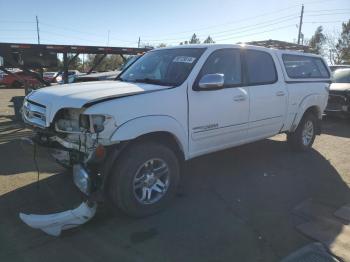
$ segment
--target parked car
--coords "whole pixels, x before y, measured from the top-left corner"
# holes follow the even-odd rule
[[[80,75],[76,77],[75,82],[85,82],[98,81],[111,80],[115,80],[115,79],[119,74],[122,71],[116,70],[114,71],[104,72],[100,72],[88,74],[80,74]]]
[[[350,116],[350,68],[345,69],[338,69],[333,72],[333,82],[330,87],[328,104],[326,110],[325,110],[327,114],[331,115],[346,116]]]
[[[110,71],[106,72],[93,72],[89,74],[80,74],[77,78],[76,76],[75,82],[85,82],[96,81],[111,80],[115,80],[115,79],[122,71],[128,67],[143,55],[133,55],[135,56],[130,56],[122,66],[117,70]]]
[[[13,74],[15,75],[9,74],[2,74],[2,76],[0,78],[0,85],[4,85],[6,87],[15,88],[19,88],[23,87],[23,83],[24,81],[27,82],[28,85],[32,86],[36,86],[40,85],[40,82],[34,77],[33,76],[22,71],[14,71]]]
[[[333,72],[338,69],[343,69],[350,68],[350,65],[330,65],[329,67],[331,70]]]
[[[6,74],[6,73],[0,70],[0,83],[2,82],[2,80]],[[0,85],[1,85],[1,84]]]
[[[52,82],[56,82],[56,77],[58,76],[58,72],[44,72],[43,75],[43,79],[48,82],[50,83]]]
[[[68,73],[68,83],[74,83],[76,79],[76,78],[82,73],[77,70],[69,70]],[[60,73],[58,77],[56,79],[57,83],[62,84],[64,83],[64,73]]]
[[[311,147],[317,134],[321,132],[320,121],[328,99],[328,89],[330,81],[330,71],[323,59],[317,55],[252,46],[230,45],[192,45],[159,49],[148,52],[128,68],[114,81],[79,83],[37,90],[27,96],[24,103],[23,114],[24,121],[36,130],[35,143],[52,148],[61,153],[57,160],[66,165],[73,166],[73,181],[80,190],[92,198],[103,191],[115,205],[131,216],[140,217],[156,213],[167,205],[176,191],[180,176],[180,162],[213,152],[267,138],[280,133],[286,133],[289,145],[295,150],[306,151]]]

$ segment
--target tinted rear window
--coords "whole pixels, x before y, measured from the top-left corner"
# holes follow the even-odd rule
[[[247,50],[245,53],[245,58],[247,69],[248,82],[253,85],[262,84],[268,84],[273,83],[277,81],[277,75],[275,65],[271,55],[265,52],[261,51],[251,50]]]
[[[287,73],[290,78],[329,78],[330,76],[325,64],[321,58],[296,55],[283,55],[282,57],[284,65],[286,69]]]

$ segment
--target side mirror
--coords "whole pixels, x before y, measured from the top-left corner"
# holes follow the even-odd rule
[[[224,84],[224,74],[206,74],[208,75],[204,75],[200,80],[198,86],[199,88],[196,90],[204,90],[202,91],[209,90],[217,90],[223,88]]]

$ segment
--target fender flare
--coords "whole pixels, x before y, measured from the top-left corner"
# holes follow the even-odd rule
[[[322,111],[323,111],[320,107],[320,101],[323,100],[322,95],[313,93],[307,96],[301,101],[298,107],[298,111],[294,119],[291,130],[292,132],[295,131],[299,124],[302,118],[305,113],[309,108],[313,107],[317,108],[317,118],[320,119],[322,118]]]
[[[188,141],[186,129],[174,118],[166,115],[152,115],[148,116],[144,116],[132,119],[124,123],[116,129],[110,138],[111,142],[119,142],[131,140],[135,139],[140,136],[156,132],[166,132],[174,136],[178,144],[184,155],[185,159],[189,158],[188,157]]]

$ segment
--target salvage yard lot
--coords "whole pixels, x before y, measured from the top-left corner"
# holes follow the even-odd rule
[[[82,201],[82,197],[72,183],[71,175],[52,162],[45,156],[41,156],[39,163],[40,181],[36,184],[37,176],[31,152],[23,151],[19,138],[27,136],[30,132],[14,121],[13,110],[9,101],[13,96],[23,95],[23,90],[0,89],[0,261],[176,261],[278,261],[295,250],[313,241],[296,230],[296,226],[301,223],[302,218],[293,212],[295,207],[308,201],[319,204],[332,212],[350,201],[350,120],[326,119],[323,123],[324,134],[316,138],[314,149],[307,153],[295,153],[290,151],[285,141],[285,135],[279,135],[274,138],[194,159],[185,165],[182,181],[176,197],[171,206],[162,213],[143,219],[131,219],[117,211],[110,211],[107,204],[100,205],[96,216],[88,223],[76,229],[65,232],[58,238],[51,237],[40,231],[31,229],[21,222],[18,217],[18,212],[37,213],[47,213],[61,211],[76,207]]]

